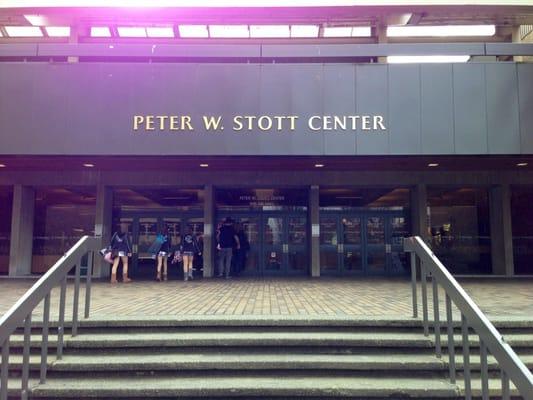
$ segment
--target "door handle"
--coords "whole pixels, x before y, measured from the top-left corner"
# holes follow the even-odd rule
[[[288,253],[289,251],[288,246],[289,248],[288,244],[283,244],[283,251],[284,253]]]
[[[385,249],[387,254],[390,254],[392,251],[391,244],[386,244],[386,249]]]
[[[341,242],[337,247],[338,253],[343,253],[344,251],[344,246]]]
[[[137,244],[133,244],[132,248],[133,247],[132,251],[133,249],[133,253],[138,253],[138,246]]]

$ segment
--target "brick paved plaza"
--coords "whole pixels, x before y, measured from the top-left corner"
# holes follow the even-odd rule
[[[111,285],[106,282],[93,282],[91,317],[181,315],[262,315],[339,316],[393,316],[402,318],[411,316],[411,292],[408,280],[392,279],[336,279],[330,278],[310,279],[237,279],[228,281],[216,279],[197,280],[192,282],[171,281],[167,282],[138,281],[130,284]],[[494,279],[465,279],[460,282],[487,315],[523,318],[533,318],[533,279],[498,280]],[[4,313],[35,281],[18,279],[0,279],[0,313]],[[59,291],[55,290],[52,295],[52,315],[57,311]],[[83,310],[83,291],[80,300],[80,310]],[[41,315],[41,306],[34,314]],[[69,306],[73,298],[67,295]],[[72,282],[67,290],[72,291]]]

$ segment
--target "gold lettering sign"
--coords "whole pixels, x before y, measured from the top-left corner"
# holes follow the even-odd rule
[[[313,115],[305,118],[295,115],[235,115],[226,122],[227,117],[220,115],[204,115],[195,119],[189,115],[134,115],[132,121],[133,132],[141,132],[148,133],[156,131],[161,132],[182,132],[193,131],[218,133],[224,131],[226,127],[236,133],[259,132],[292,132],[298,129],[300,123],[309,133],[346,132],[356,132],[385,133],[387,129],[383,115]]]

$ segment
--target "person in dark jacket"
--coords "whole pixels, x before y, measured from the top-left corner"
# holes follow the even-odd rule
[[[227,280],[230,276],[230,271],[233,248],[239,249],[240,247],[239,240],[235,232],[232,219],[227,217],[217,233],[218,246],[217,247],[219,251],[219,264],[218,277],[224,276]]]
[[[110,283],[114,284],[117,283],[117,271],[119,264],[120,260],[122,260],[123,266],[123,282],[128,283],[132,281],[128,276],[128,257],[130,257],[132,252],[128,237],[127,231],[121,227],[112,237],[110,245],[113,259],[113,262]]]
[[[242,224],[238,223],[236,225],[236,235],[238,239],[240,247],[234,249],[233,259],[234,257],[234,263],[233,263],[235,275],[239,275],[246,267],[246,261],[247,253],[250,249],[250,245],[245,232]]]
[[[193,264],[194,258],[196,254],[201,255],[200,247],[196,238],[191,228],[189,227],[186,234],[183,237],[181,243],[180,250],[182,254],[183,261],[183,265],[184,281],[191,280],[193,279]]]

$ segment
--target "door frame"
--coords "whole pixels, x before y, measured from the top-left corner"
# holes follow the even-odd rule
[[[341,222],[342,218],[348,218],[355,217],[360,219],[361,232],[361,246],[360,244],[362,270],[351,271],[344,268],[344,251],[337,250],[337,268],[334,270],[320,270],[320,274],[326,276],[384,276],[388,277],[405,275],[407,271],[395,270],[392,267],[392,254],[398,251],[403,251],[401,244],[393,243],[393,240],[391,219],[397,217],[405,218],[408,224],[408,216],[407,210],[388,210],[366,209],[361,209],[357,210],[320,210],[320,218],[324,217],[335,218],[337,231],[337,239],[342,237],[342,231]],[[384,217],[384,238],[385,266],[382,271],[370,271],[368,264],[368,257],[371,251],[368,243],[367,220],[372,217]],[[337,246],[331,245],[324,245],[319,242],[320,252],[325,248],[331,249],[335,247],[344,246],[344,243],[338,243]]]
[[[259,241],[258,249],[253,250],[258,254],[258,268],[256,273],[251,273],[245,269],[242,276],[258,277],[269,276],[275,277],[278,276],[303,276],[310,275],[310,241],[308,229],[308,223],[309,219],[307,211],[267,210],[269,211],[257,210],[246,211],[240,210],[234,211],[217,211],[216,216],[216,222],[221,221],[227,217],[231,218],[239,223],[239,218],[257,218],[259,222],[258,242]],[[265,231],[264,227],[265,219],[270,217],[277,218],[283,218],[284,220],[282,237],[284,242],[281,246],[282,258],[283,262],[280,270],[268,270],[265,268],[266,262],[267,246],[264,239]],[[288,235],[289,226],[288,222],[291,217],[304,217],[306,220],[306,237],[305,244],[301,245],[307,261],[307,269],[300,270],[289,269],[289,261],[290,247]]]

